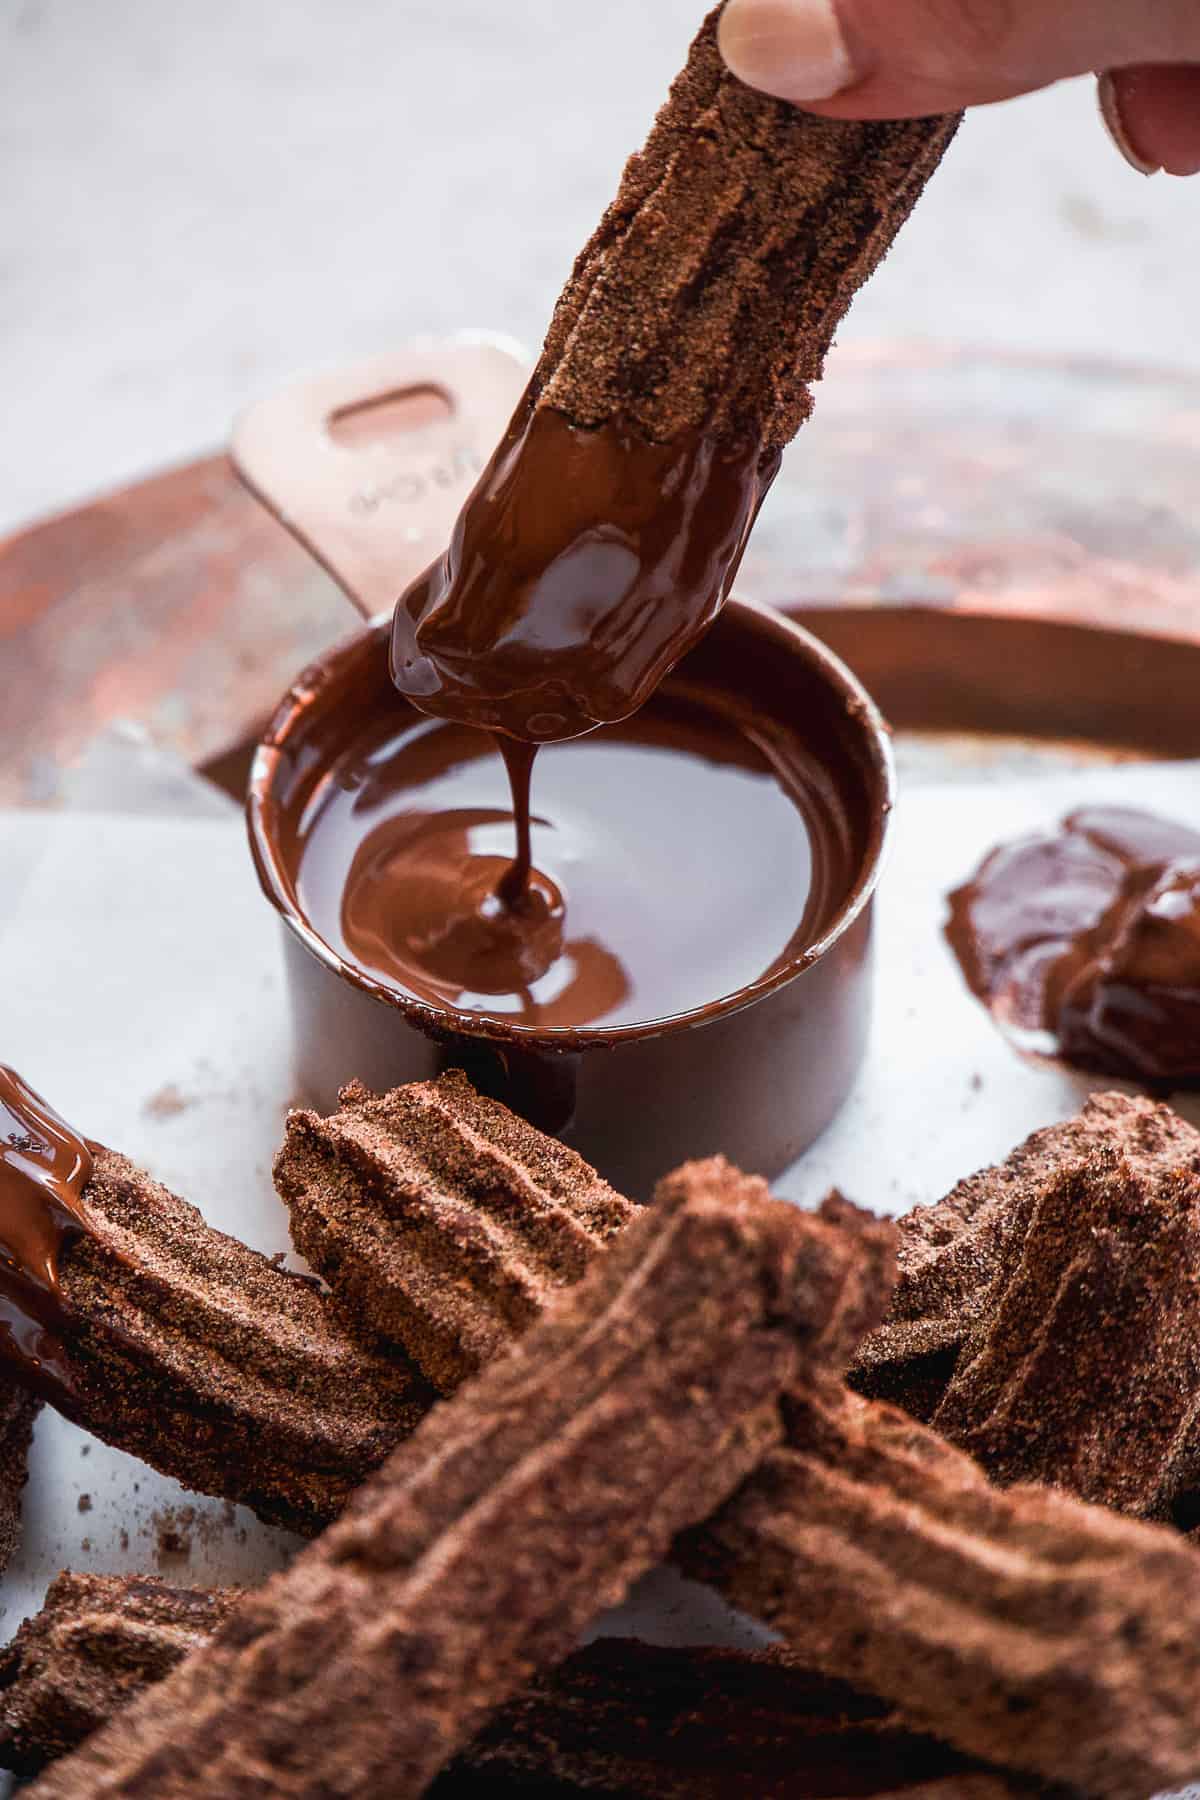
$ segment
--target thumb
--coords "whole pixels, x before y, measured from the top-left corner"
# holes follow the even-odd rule
[[[747,83],[831,116],[869,118],[917,116],[1005,98],[1074,74],[1129,65],[1200,64],[1200,7],[1192,0],[728,0],[719,24],[719,45],[731,70]]]

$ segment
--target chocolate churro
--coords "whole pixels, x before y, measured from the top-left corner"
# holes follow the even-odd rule
[[[982,1316],[965,1334],[953,1375],[932,1418],[933,1428],[980,1459],[994,1481],[1038,1480],[1067,1488],[1080,1496],[1136,1515],[1169,1516],[1174,1501],[1200,1481],[1200,1171],[1137,1167],[1112,1148],[1098,1148],[1085,1163],[1069,1165],[1048,1185],[1008,1240]]]
[[[158,1800],[219,1792],[229,1800],[272,1792],[303,1800],[337,1791],[418,1795],[488,1714],[542,1667],[566,1655],[583,1624],[659,1558],[679,1529],[706,1516],[781,1438],[780,1394],[812,1363],[840,1365],[882,1301],[877,1279],[888,1228],[839,1206],[815,1217],[765,1197],[762,1186],[719,1164],[692,1165],[675,1176],[576,1287],[556,1296],[540,1323],[507,1354],[433,1414],[362,1489],[341,1518],[285,1572],[248,1596],[212,1642],[41,1780],[41,1800],[154,1792]]]
[[[0,1370],[0,1572],[7,1566],[18,1541],[22,1494],[27,1478],[27,1457],[33,1426],[41,1402],[20,1387],[9,1384]]]
[[[243,1597],[240,1589],[181,1589],[152,1578],[92,1575],[66,1571],[51,1583],[40,1611],[21,1625],[11,1643],[0,1651],[0,1766],[29,1778],[51,1761],[74,1749],[145,1688],[163,1679],[188,1653],[206,1644]]]
[[[9,1071],[0,1071],[0,1092],[12,1140],[24,1142],[23,1161],[9,1161],[0,1193],[0,1241],[8,1256],[0,1277],[0,1363],[85,1428],[194,1488],[244,1502],[266,1520],[312,1533],[339,1511],[351,1492],[428,1410],[436,1397],[407,1358],[374,1354],[347,1332],[314,1286],[206,1224],[199,1213],[120,1155],[84,1140]]]
[[[342,1091],[340,1111],[325,1119],[310,1111],[292,1111],[274,1168],[277,1189],[290,1210],[293,1240],[361,1333],[404,1345],[430,1379],[447,1392],[505,1348],[539,1316],[553,1292],[580,1279],[598,1251],[637,1211],[572,1151],[533,1128],[497,1103],[478,1096],[458,1071],[375,1098],[357,1084]]]
[[[531,1793],[589,1794],[621,1800],[841,1800],[849,1796],[917,1800],[988,1800],[1045,1790],[985,1767],[923,1734],[906,1730],[880,1701],[805,1670],[779,1649],[748,1655],[723,1650],[669,1649],[603,1638],[578,1652],[499,1711],[429,1792],[438,1800]]]
[[[884,1702],[799,1668],[786,1653],[661,1648],[608,1638],[575,1653],[499,1710],[429,1790],[439,1800],[545,1790],[649,1800],[782,1800],[801,1791],[809,1798],[901,1794],[908,1800],[974,1800],[1035,1791],[984,1768],[930,1738],[904,1729]],[[41,1612],[25,1623],[0,1659],[0,1764],[29,1777],[73,1748],[210,1638],[242,1596],[237,1590],[207,1593],[136,1578],[63,1574],[52,1584]]]
[[[1166,1107],[1145,1099],[1107,1093],[1094,1095],[1076,1117],[1034,1133],[1001,1164],[965,1178],[938,1204],[914,1208],[897,1222],[899,1274],[886,1322],[863,1343],[851,1372],[852,1384],[866,1394],[896,1402],[919,1418],[929,1419],[939,1404],[967,1333],[988,1314],[990,1296],[1013,1238],[1021,1239],[1044,1194],[1071,1167],[1090,1167],[1114,1154],[1128,1167],[1131,1179],[1151,1190],[1179,1169],[1200,1173],[1200,1134]]]
[[[853,294],[879,262],[955,132],[956,117],[868,124],[820,119],[742,85],[726,70],[715,40],[720,6],[706,20],[643,148],[627,165],[617,196],[580,255],[555,311],[541,357],[514,419],[458,521],[447,553],[398,601],[393,628],[392,667],[397,686],[423,710],[500,730],[529,743],[570,737],[633,712],[712,619],[728,591],[755,515],[779,465],[780,452],[812,409],[809,389]]]
[[[675,1547],[684,1567],[781,1631],[800,1660],[892,1700],[910,1724],[929,1729],[974,1755],[1106,1800],[1137,1800],[1180,1785],[1200,1771],[1200,1557],[1175,1531],[1125,1518],[1045,1487],[994,1488],[974,1461],[906,1415],[826,1381],[794,1395],[787,1446],[773,1451],[721,1512]]]

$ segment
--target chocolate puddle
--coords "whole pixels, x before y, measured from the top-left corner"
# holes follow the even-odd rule
[[[69,1412],[72,1384],[60,1342],[67,1318],[59,1283],[59,1259],[65,1246],[88,1227],[82,1194],[93,1172],[92,1148],[13,1069],[0,1064],[0,1364],[13,1370],[25,1383]]]
[[[1167,1085],[1200,1086],[1200,832],[1132,809],[1093,807],[1072,812],[1057,831],[1032,836],[992,851],[971,880],[951,894],[947,938],[973,991],[1022,1045],[1059,1056],[1081,1067]]]
[[[659,692],[636,718],[539,752],[539,797],[531,822],[531,870],[521,895],[506,905],[498,892],[510,875],[513,822],[502,763],[484,733],[441,721],[374,717],[339,753],[307,804],[287,860],[296,869],[298,900],[317,931],[344,959],[421,1001],[543,1028],[610,1026],[675,1016],[751,986],[806,947],[846,888],[842,823],[823,818],[823,797],[806,789],[801,772],[771,760],[723,714],[677,692]]]

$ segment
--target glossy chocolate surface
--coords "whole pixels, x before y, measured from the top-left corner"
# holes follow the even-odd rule
[[[647,1199],[655,1178],[685,1158],[721,1150],[744,1167],[777,1174],[818,1134],[845,1096],[863,1049],[870,993],[871,895],[878,875],[891,801],[891,763],[883,728],[871,701],[841,664],[801,629],[767,610],[734,599],[679,666],[660,704],[693,704],[728,721],[730,735],[759,766],[792,767],[823,826],[826,888],[806,946],[782,958],[767,979],[722,996],[709,984],[704,1004],[666,1021],[550,1028],[491,1013],[465,1013],[405,995],[372,971],[347,961],[310,918],[299,883],[297,848],[321,804],[328,767],[377,720],[384,731],[405,729],[388,672],[387,633],[381,628],[348,641],[303,674],[283,702],[256,756],[248,800],[248,824],[260,881],[283,921],[298,1090],[324,1111],[336,1108],[338,1087],[355,1075],[377,1090],[459,1066],[476,1086],[572,1144],[622,1191]],[[498,865],[512,854],[511,806],[498,760],[481,733],[477,757],[492,770]],[[690,894],[674,886],[673,907],[703,911],[707,885]],[[548,765],[590,749],[586,740],[540,753]],[[638,838],[625,836],[620,856],[637,857]],[[538,765],[533,810],[543,810]],[[804,922],[798,909],[784,927],[793,932]],[[703,844],[707,812],[693,823]]]
[[[395,609],[390,653],[393,678],[401,693],[426,712],[540,743],[567,739],[632,715],[710,623],[726,597],[759,506],[779,466],[778,451],[733,453],[703,432],[688,432],[662,446],[612,423],[582,430],[551,406],[536,407],[527,393],[457,521],[447,551],[403,594]]]
[[[59,1338],[65,1319],[59,1283],[59,1260],[64,1246],[88,1227],[83,1193],[93,1169],[92,1147],[10,1068],[0,1064],[0,1363],[56,1403],[69,1402],[70,1380],[63,1363]]]
[[[634,719],[539,753],[532,837],[533,873],[509,902],[503,897],[513,827],[504,766],[487,733],[413,716],[372,720],[335,755],[307,805],[295,846],[299,901],[319,933],[343,958],[417,1000],[547,1028],[634,1024],[702,1009],[718,998],[752,987],[804,953],[826,927],[851,881],[845,821],[829,815],[828,798],[811,782],[800,747],[777,743],[766,754],[715,699],[688,698],[669,682]]]
[[[1168,1085],[1200,1085],[1200,832],[1132,809],[1088,807],[1069,815],[1057,831],[1032,836],[994,850],[969,881],[951,895],[947,935],[970,987],[1023,1046],[1060,1056],[1082,1067]]]

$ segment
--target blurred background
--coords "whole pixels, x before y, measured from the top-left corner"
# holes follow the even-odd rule
[[[624,157],[638,145],[704,7],[696,0],[355,0],[0,0],[0,384],[7,419],[0,465],[0,530],[221,443],[236,410],[294,372],[390,346],[409,334],[481,324],[537,344],[570,261],[612,192]],[[889,261],[856,305],[844,338],[893,336],[1095,354],[1200,368],[1200,184],[1137,176],[1120,161],[1100,130],[1090,81],[972,115]]]

